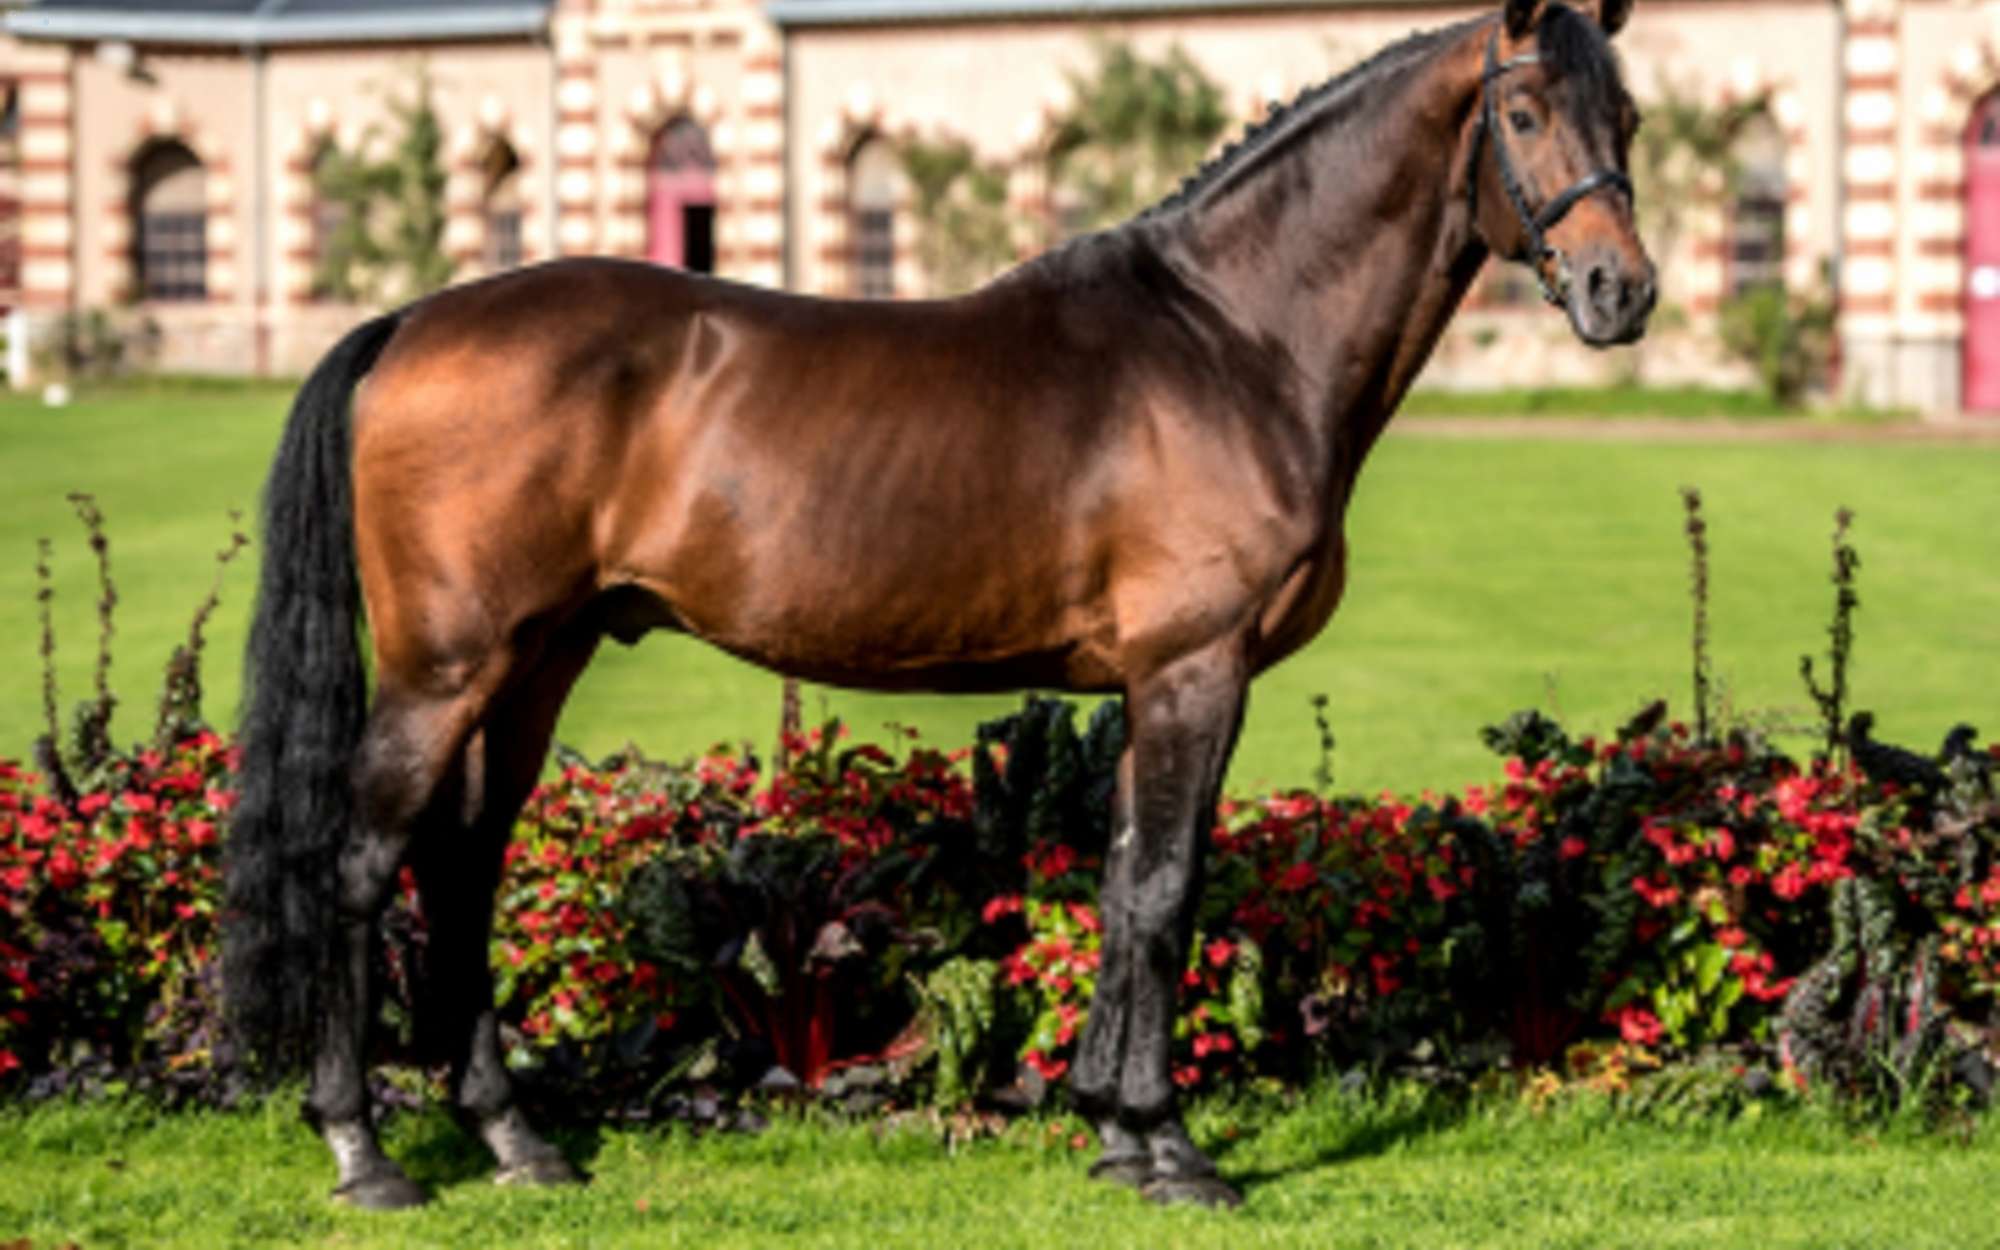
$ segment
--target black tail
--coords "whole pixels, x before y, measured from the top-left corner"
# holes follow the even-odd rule
[[[260,584],[246,655],[238,803],[225,850],[226,911],[223,926],[223,982],[230,1024],[244,1056],[271,1075],[303,1067],[317,1036],[321,987],[339,960],[335,867],[354,812],[350,770],[366,717],[366,680],[358,637],[359,595],[353,545],[349,402],[358,381],[373,365],[401,320],[393,313],[352,330],[317,366],[295,399],[265,490]]]

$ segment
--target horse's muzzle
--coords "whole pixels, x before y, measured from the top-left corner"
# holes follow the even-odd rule
[[[1656,273],[1650,261],[1641,256],[1635,259],[1609,249],[1593,249],[1578,258],[1568,293],[1567,310],[1576,333],[1588,344],[1601,347],[1634,342],[1642,336],[1657,299]]]

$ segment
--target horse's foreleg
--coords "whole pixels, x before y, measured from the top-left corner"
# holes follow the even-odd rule
[[[379,1010],[379,987],[374,976],[380,918],[416,827],[435,816],[434,804],[448,791],[467,735],[493,692],[490,665],[451,692],[417,694],[383,678],[354,765],[356,819],[336,867],[341,961],[324,996],[321,1035],[305,1109],[335,1156],[339,1177],[334,1197],[358,1206],[381,1209],[416,1205],[426,1196],[382,1151],[374,1131],[366,1082],[370,1035]]]
[[[1120,1078],[1125,1058],[1133,980],[1129,910],[1117,903],[1132,893],[1128,881],[1133,863],[1135,817],[1133,813],[1135,750],[1129,743],[1120,759],[1111,825],[1113,833],[1100,892],[1100,914],[1104,929],[1096,987],[1080,1044],[1071,1086],[1080,1109],[1097,1124],[1103,1151],[1090,1169],[1091,1177],[1139,1187],[1151,1179],[1151,1160],[1144,1136],[1121,1126],[1118,1115]]]
[[[1206,832],[1212,823],[1218,789],[1241,719],[1247,673],[1240,648],[1231,641],[1182,658],[1132,685],[1126,696],[1131,743],[1121,774],[1121,792],[1103,892],[1105,936],[1098,986],[1082,1044],[1075,1083],[1079,1101],[1097,1122],[1105,1150],[1093,1174],[1143,1185],[1155,1199],[1234,1203],[1239,1196],[1215,1177],[1214,1165],[1190,1143],[1181,1123],[1171,1068],[1171,1039],[1179,985],[1187,960]]]
[[[464,751],[464,807],[455,822],[442,822],[420,835],[410,852],[429,932],[426,990],[417,1007],[428,1051],[450,1064],[450,1087],[455,1109],[497,1157],[499,1183],[563,1184],[583,1179],[555,1148],[535,1133],[516,1104],[498,1034],[489,951],[495,898],[502,873],[504,850],[519,811],[539,772],[562,702],[594,650],[594,634],[554,650],[535,673],[503,695]]]

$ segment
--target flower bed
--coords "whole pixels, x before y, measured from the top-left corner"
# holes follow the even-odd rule
[[[1948,1042],[1983,1044],[2000,975],[2000,816],[1989,777],[2000,749],[1964,750],[1914,780],[1819,762],[1802,768],[1745,737],[1702,745],[1680,726],[1630,727],[1614,739],[1572,741],[1546,720],[1527,714],[1492,732],[1504,775],[1495,785],[1410,801],[1286,793],[1226,802],[1213,832],[1176,1027],[1174,1079],[1191,1090],[1248,1074],[1294,1077],[1325,1061],[1382,1063],[1423,1052],[1542,1066],[1592,1038],[1669,1051],[1768,1044],[1800,1071],[1851,1083],[1865,1067],[1832,1052],[1869,1044],[1913,1064]],[[729,1071],[751,1080],[774,1064],[817,1087],[860,1068],[934,1081],[957,1097],[1026,1069],[1052,1080],[1065,1074],[1086,1019],[1102,935],[1095,894],[1120,725],[1114,710],[1078,733],[1064,704],[1037,702],[950,755],[911,743],[846,745],[836,733],[813,735],[776,774],[723,754],[677,768],[626,756],[593,767],[573,760],[529,801],[508,854],[492,950],[504,1030],[516,1061],[615,1063],[661,1076]],[[120,757],[69,805],[21,767],[0,762],[0,1086],[38,1093],[114,1080],[208,1097],[229,1067],[213,999],[219,841],[230,811],[230,748],[206,732],[167,750]],[[422,1001],[421,903],[409,885],[389,925],[398,1013]]]

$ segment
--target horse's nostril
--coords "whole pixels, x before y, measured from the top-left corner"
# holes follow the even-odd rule
[[[1599,264],[1590,266],[1586,278],[1586,296],[1590,305],[1602,315],[1610,316],[1618,313],[1626,301],[1625,283],[1619,280],[1609,266]]]

